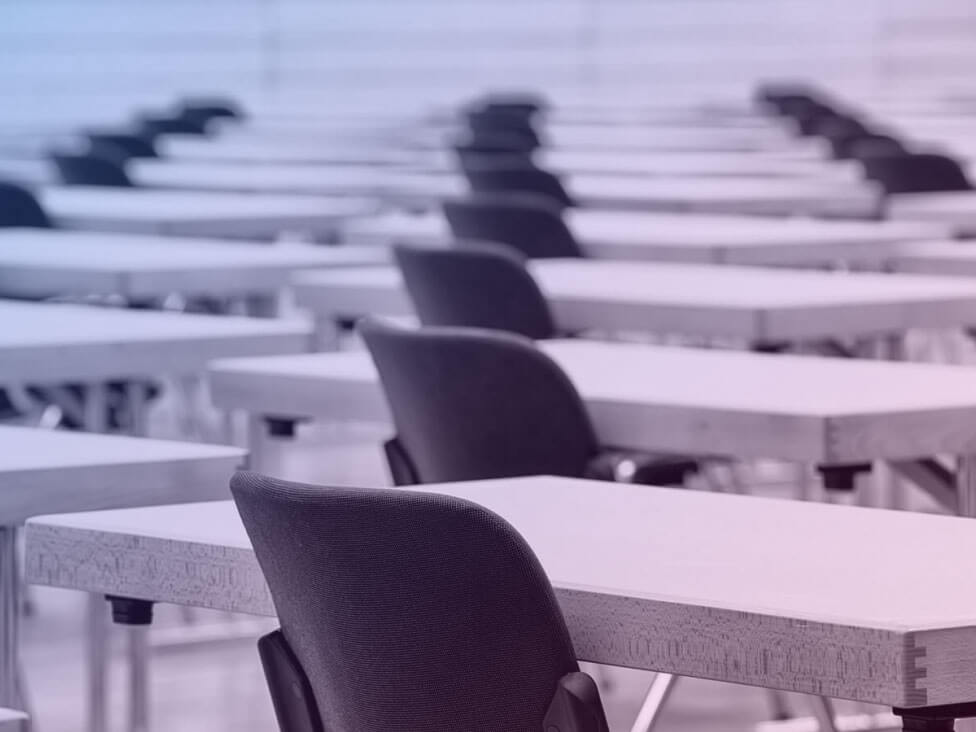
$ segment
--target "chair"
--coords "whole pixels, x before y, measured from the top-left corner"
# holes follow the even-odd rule
[[[243,471],[232,478],[230,488],[274,601],[281,628],[259,640],[258,646],[281,732],[289,732],[571,732],[609,732],[594,680],[580,672],[568,630],[545,572],[525,540],[503,518],[472,502],[438,494],[385,489],[328,488],[282,481]]]
[[[239,106],[230,100],[213,99],[209,100],[185,100],[181,106],[179,117],[192,123],[205,127],[212,119],[243,119],[244,115]]]
[[[522,114],[508,111],[475,110],[467,113],[468,126],[475,135],[484,134],[504,134],[520,138],[528,146],[533,149],[537,148],[541,145],[541,141],[530,120],[526,118]]]
[[[56,152],[51,154],[51,158],[54,163],[63,182],[67,185],[77,185],[115,187],[132,187],[133,183],[124,169],[124,154],[120,153],[112,154],[104,144],[98,151],[94,150],[86,153],[78,153]]]
[[[554,338],[557,331],[547,301],[525,266],[524,258],[507,246],[471,242],[462,248],[394,247],[394,255],[415,310],[423,325],[475,327],[513,332],[532,339]]]
[[[846,115],[837,115],[820,118],[814,125],[813,134],[823,138],[829,142],[833,140],[868,134],[869,130],[860,120]]]
[[[917,154],[898,154],[874,155],[860,159],[866,178],[880,183],[886,194],[963,191],[972,190],[972,185],[959,164],[951,158],[942,155],[926,153]]]
[[[52,222],[34,196],[30,191],[16,184],[0,181],[0,227],[16,227],[53,228]]]
[[[679,484],[697,467],[694,462],[681,458],[628,454],[599,446],[585,407],[572,384],[557,364],[525,338],[508,333],[470,328],[428,328],[409,330],[390,327],[367,319],[358,326],[375,363],[392,413],[396,434],[394,450],[398,458],[396,479],[413,478],[408,482],[429,483],[546,474],[609,480],[626,479],[634,483]]]
[[[562,207],[574,207],[576,203],[566,190],[558,176],[550,172],[536,167],[531,161],[517,162],[499,160],[496,164],[489,164],[478,166],[464,167],[463,171],[473,190],[482,193],[502,193],[525,192],[547,197],[552,201]]]
[[[122,155],[125,159],[136,158],[155,158],[159,157],[151,136],[145,134],[131,133],[91,132],[86,135],[92,151],[103,156]]]
[[[182,116],[171,117],[161,116],[146,116],[139,119],[138,126],[141,132],[154,138],[163,134],[206,135],[206,124],[196,119],[189,119]]]
[[[908,154],[907,150],[900,141],[889,135],[870,133],[849,136],[830,140],[833,157],[837,159],[859,159],[881,155],[900,154]]]
[[[582,253],[577,242],[561,217],[560,209],[546,198],[529,194],[482,195],[464,199],[447,200],[443,202],[443,210],[454,237],[461,241],[484,241],[501,243],[514,248],[530,259],[549,258],[580,257]]]

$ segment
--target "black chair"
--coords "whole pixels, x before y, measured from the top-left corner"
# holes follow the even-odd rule
[[[34,196],[28,189],[16,184],[0,181],[0,227],[54,228],[52,222]]]
[[[569,633],[546,574],[526,541],[501,517],[470,501],[432,493],[324,487],[290,483],[243,471],[232,478],[231,491],[270,590],[281,628],[260,640],[258,646],[281,732],[609,732],[596,683],[579,669]]]
[[[478,132],[470,131],[454,143],[454,149],[459,155],[463,152],[469,152],[477,154],[493,154],[491,153],[518,155],[524,158],[530,158],[536,147],[530,140],[516,133],[496,132]]]
[[[100,149],[82,153],[54,152],[50,156],[56,167],[63,183],[67,185],[77,185],[115,187],[134,187],[124,167],[124,154],[112,154],[103,144]]]
[[[104,157],[109,157],[122,155],[125,159],[138,158],[155,158],[159,157],[152,137],[144,133],[90,132],[86,134],[91,150]]]
[[[478,193],[529,193],[543,196],[562,207],[574,207],[576,203],[566,190],[559,177],[555,174],[537,167],[528,160],[517,162],[510,159],[508,161],[500,160],[493,164],[489,162],[479,166],[464,166],[463,171],[472,189]]]
[[[497,244],[467,243],[464,248],[394,247],[394,255],[415,310],[422,323],[428,326],[463,326],[508,331],[533,339],[553,338],[557,335],[556,327],[547,302],[535,281],[526,269],[524,258],[511,248]]]
[[[658,484],[681,484],[697,464],[684,458],[619,452],[599,445],[581,398],[558,365],[526,339],[509,333],[470,328],[398,329],[366,319],[358,327],[376,365],[392,414],[397,436],[387,446],[388,456],[392,454],[391,471],[398,484],[443,482],[545,474]]]
[[[529,120],[519,113],[502,111],[477,110],[468,112],[467,117],[468,126],[474,135],[486,134],[493,135],[502,134],[519,138],[528,146],[533,149],[538,148],[541,144],[541,139]]]
[[[483,241],[500,243],[512,247],[530,259],[580,257],[582,253],[578,244],[562,218],[560,209],[546,198],[528,194],[508,194],[448,200],[443,202],[443,210],[454,237],[460,241]]]
[[[833,140],[868,134],[870,130],[858,119],[844,115],[837,115],[819,118],[813,126],[813,134],[823,138],[829,142]]]
[[[788,115],[793,119],[799,136],[813,136],[817,129],[826,120],[838,116],[838,112],[833,107],[819,103],[796,105]]]
[[[144,116],[138,120],[137,126],[141,133],[154,137],[165,134],[178,134],[206,136],[206,123],[195,119],[189,119],[182,116]]]
[[[943,155],[924,153],[902,154],[874,155],[860,159],[866,179],[877,181],[887,194],[965,191],[972,190],[972,186],[960,165],[953,159]]]
[[[834,138],[829,141],[832,149],[833,158],[840,160],[851,159],[859,160],[868,157],[897,154],[901,156],[909,152],[899,140],[889,135],[873,133],[866,133],[847,137]]]
[[[215,119],[243,119],[245,115],[239,105],[230,100],[212,99],[200,99],[198,100],[187,100],[182,103],[180,108],[179,117],[204,127],[211,121]]]

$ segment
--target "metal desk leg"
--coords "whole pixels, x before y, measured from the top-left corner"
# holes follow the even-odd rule
[[[131,626],[127,632],[129,667],[129,696],[130,700],[129,719],[129,732],[149,732],[149,649],[148,626]]]
[[[265,444],[267,440],[266,427],[266,422],[263,415],[247,414],[246,444],[248,452],[247,465],[249,470],[261,472],[267,469],[267,461],[265,453]]]
[[[673,690],[675,685],[680,677],[665,673],[657,673],[654,678],[649,688],[637,717],[630,732],[650,732],[653,728],[665,703]]]
[[[315,317],[314,322],[314,328],[311,343],[310,350],[314,352],[324,351],[325,352],[339,350],[340,340],[340,329],[338,324],[334,318],[328,317]]]
[[[90,594],[88,598],[87,616],[88,644],[88,694],[89,698],[88,719],[88,732],[106,732],[108,727],[107,708],[108,659],[110,626],[108,620],[108,609],[103,596],[99,594]]]
[[[976,518],[976,454],[959,456],[956,474],[956,487],[958,498],[957,514],[961,516]]]
[[[19,648],[20,578],[17,559],[17,528],[12,526],[0,527],[0,707],[19,708]]]
[[[244,302],[245,313],[250,317],[273,318],[277,317],[279,312],[279,298],[277,294],[253,294],[245,297]]]

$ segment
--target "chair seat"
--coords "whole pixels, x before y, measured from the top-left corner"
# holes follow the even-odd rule
[[[587,468],[585,477],[594,479],[648,485],[683,485],[687,477],[699,471],[699,463],[690,457],[680,455],[657,453],[648,453],[620,450],[607,449],[591,460]]]

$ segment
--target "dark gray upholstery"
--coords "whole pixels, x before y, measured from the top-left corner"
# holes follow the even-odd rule
[[[308,679],[325,732],[543,732],[546,712],[565,676],[578,671],[574,650],[550,585],[534,554],[519,534],[500,517],[471,502],[429,493],[321,487],[283,482],[252,473],[238,473],[231,482],[231,490],[274,599],[284,638]]]
[[[903,155],[908,152],[900,141],[890,135],[870,133],[865,133],[848,137],[842,137],[829,140],[832,150],[833,158],[838,159],[852,159],[859,160],[877,156],[894,154]]]
[[[132,187],[133,185],[123,166],[124,154],[120,153],[116,155],[106,154],[105,145],[100,145],[99,150],[86,153],[66,153],[58,152],[52,153],[51,158],[57,169],[62,182],[68,185],[103,186],[108,187]]]
[[[419,331],[394,328],[367,319],[358,326],[375,362],[391,409],[399,439],[423,483],[543,474],[582,477],[599,449],[589,418],[575,388],[559,367],[527,339],[502,332],[463,328],[425,328]]]
[[[0,227],[21,227],[52,228],[52,223],[32,193],[27,189],[17,184],[0,181]]]
[[[972,186],[960,165],[953,159],[942,155],[921,153],[917,154],[900,154],[874,155],[861,158],[861,162],[864,168],[865,178],[879,182],[887,194],[926,192],[942,192],[971,190]]]
[[[555,337],[556,330],[546,299],[525,267],[524,259],[515,251],[503,245],[478,243],[466,243],[463,248],[427,248],[397,246],[393,252],[416,312],[424,325],[474,327],[509,331],[534,339]]]
[[[159,157],[151,136],[137,133],[97,132],[86,133],[92,150],[98,154],[112,156],[124,155],[125,159],[134,158],[155,158]]]
[[[562,208],[576,206],[575,202],[566,190],[558,176],[548,171],[538,168],[530,160],[516,161],[509,158],[482,165],[464,165],[463,171],[474,192],[491,194],[502,193],[529,193],[544,197]]]
[[[514,248],[530,259],[570,257],[580,257],[582,253],[577,242],[561,217],[560,209],[548,199],[533,194],[500,194],[496,195],[477,195],[469,198],[448,200],[443,203],[443,211],[455,238],[462,241],[484,241],[501,243]]]

